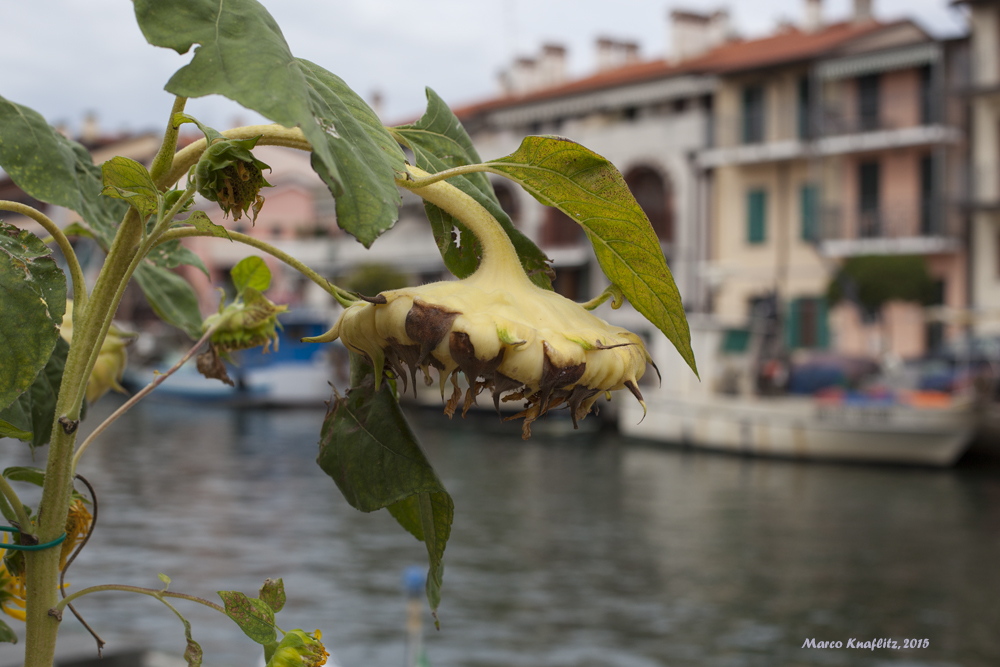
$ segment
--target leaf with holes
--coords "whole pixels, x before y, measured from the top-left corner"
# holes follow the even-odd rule
[[[29,389],[21,394],[11,405],[0,411],[0,437],[13,437],[29,442],[32,448],[40,447],[47,444],[51,435],[51,430],[55,417],[55,407],[69,346],[67,342],[60,337],[44,368],[39,372]]]
[[[490,170],[514,179],[543,204],[558,208],[583,227],[594,248],[599,263],[606,276],[621,289],[632,306],[664,333],[697,375],[697,368],[690,342],[690,332],[679,293],[666,262],[656,234],[616,168],[603,157],[572,141],[555,136],[529,136],[524,139],[518,150],[509,156],[488,162]]]
[[[52,257],[49,248],[31,233],[0,222],[0,313],[4,313],[0,320],[0,368],[4,371],[0,376],[0,409],[8,407],[23,393],[31,387],[39,373],[47,364],[60,337],[59,330],[65,310],[67,289],[65,277]]]

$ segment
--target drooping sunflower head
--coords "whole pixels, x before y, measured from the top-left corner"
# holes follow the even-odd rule
[[[461,401],[464,415],[484,389],[490,390],[498,413],[500,401],[524,400],[524,410],[510,418],[524,418],[523,436],[530,437],[530,424],[553,408],[567,406],[574,424],[586,416],[600,395],[626,387],[642,402],[637,384],[649,359],[641,338],[623,328],[610,325],[573,302],[553,292],[543,290],[526,281],[514,285],[492,284],[467,279],[385,292],[369,302],[359,302],[346,310],[325,340],[337,335],[348,348],[367,357],[378,370],[389,369],[407,385],[406,365],[410,382],[415,384],[418,368],[431,383],[430,367],[437,369],[443,399],[448,379],[454,388],[444,410],[451,417]],[[463,400],[457,374],[464,373],[468,387]]]

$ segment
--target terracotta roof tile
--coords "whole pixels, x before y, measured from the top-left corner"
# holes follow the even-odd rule
[[[454,112],[461,118],[468,118],[487,111],[626,85],[681,74],[724,74],[804,60],[824,54],[855,38],[907,22],[898,21],[891,23],[870,22],[862,24],[847,22],[832,24],[816,32],[804,32],[794,29],[761,39],[734,41],[723,45],[701,56],[677,63],[671,63],[661,59],[637,63],[601,72],[556,86],[532,92],[526,95],[498,97],[455,108]]]

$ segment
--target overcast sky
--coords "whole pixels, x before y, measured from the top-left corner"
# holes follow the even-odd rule
[[[570,74],[579,77],[592,70],[595,38],[605,36],[639,41],[643,58],[657,58],[668,49],[667,15],[672,8],[708,10],[729,6],[734,28],[745,37],[767,34],[781,18],[799,22],[805,0],[733,0],[727,3],[710,0],[541,0],[407,0],[264,0],[296,56],[307,58],[336,73],[370,102],[374,91],[381,91],[385,121],[396,122],[420,115],[424,102],[423,87],[429,84],[453,106],[489,97],[497,93],[496,74],[517,55],[534,55],[542,42],[561,43],[568,48]],[[192,57],[146,44],[127,0],[40,0],[36,2],[2,1],[0,8],[5,37],[0,41],[0,96],[36,109],[50,121],[78,128],[86,111],[95,111],[104,130],[159,129],[165,122],[172,98],[162,90],[169,76]],[[910,16],[935,36],[951,36],[965,31],[964,13],[949,7],[949,0],[873,0],[877,18],[887,20]],[[191,101],[187,110],[218,129],[230,127],[236,121],[257,122],[259,117],[217,97]],[[848,16],[852,0],[824,0],[824,17],[831,21]]]

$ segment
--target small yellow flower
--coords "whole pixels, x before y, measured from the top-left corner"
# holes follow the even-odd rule
[[[66,539],[61,543],[60,560],[60,571],[66,567],[66,562],[81,540],[85,538],[94,519],[82,499],[77,497],[70,507],[65,527]]]
[[[0,608],[6,615],[21,621],[25,621],[26,592],[23,579],[11,575],[4,562],[0,561]],[[0,559],[4,550],[0,549]]]
[[[318,629],[311,635],[300,629],[295,629],[286,634],[276,649],[266,667],[320,667],[326,663],[329,654],[321,642],[321,633]]]

